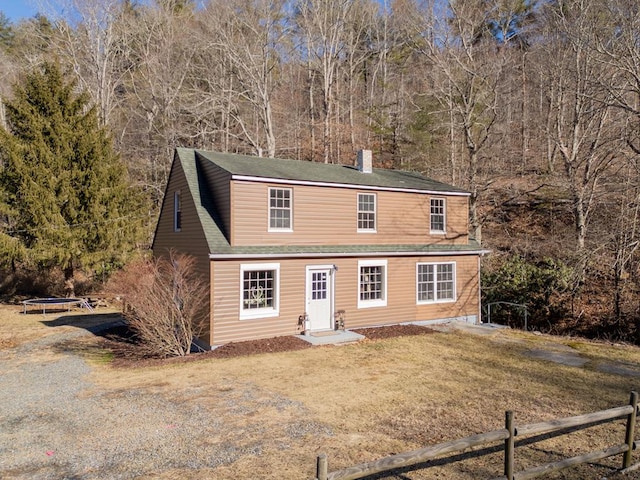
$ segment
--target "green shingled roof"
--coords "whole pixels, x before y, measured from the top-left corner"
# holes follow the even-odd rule
[[[468,195],[465,190],[440,182],[425,177],[413,172],[374,168],[372,173],[362,173],[357,168],[352,166],[283,159],[265,158],[243,155],[218,153],[196,150],[196,154],[201,158],[208,160],[233,175],[265,178],[293,181],[325,183],[403,190],[415,190],[427,192],[443,192]]]
[[[212,252],[213,255],[228,256],[262,256],[266,257],[291,256],[367,256],[398,255],[444,255],[453,254],[460,255],[485,253],[476,241],[470,240],[469,244],[422,244],[372,245],[327,245],[275,246],[232,247],[228,252]]]
[[[222,223],[216,211],[203,175],[199,170],[196,161],[194,149],[177,148],[174,161],[179,161],[184,172],[189,188],[190,193],[194,201],[195,207],[209,247],[210,253],[231,253],[231,247],[222,230]]]
[[[269,179],[380,187],[401,190],[405,189],[466,194],[463,190],[408,172],[380,169],[376,169],[370,174],[364,174],[352,167],[291,160],[269,159],[241,155],[216,153],[184,148],[177,148],[175,158],[182,165],[211,254],[225,256],[283,256],[346,255],[405,254],[416,253],[428,254],[467,253],[478,253],[481,248],[474,240],[465,245],[437,244],[363,245],[271,246],[231,247],[223,231],[222,223],[216,211],[203,173],[196,159],[210,161],[227,171],[232,175],[247,176]]]

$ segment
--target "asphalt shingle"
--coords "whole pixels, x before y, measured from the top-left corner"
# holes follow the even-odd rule
[[[412,172],[382,169],[373,169],[373,173],[365,174],[350,166],[291,160],[264,158],[233,154],[210,152],[184,148],[177,148],[175,160],[181,163],[204,231],[209,245],[210,253],[216,255],[250,256],[331,255],[356,255],[418,253],[430,254],[437,253],[470,253],[479,251],[479,246],[473,239],[467,244],[414,244],[380,245],[255,246],[247,247],[232,247],[224,233],[201,168],[198,162],[211,162],[234,176],[262,178],[266,181],[270,179],[325,184],[352,185],[363,187],[382,188],[401,191],[435,192],[468,195],[466,191],[422,176]]]

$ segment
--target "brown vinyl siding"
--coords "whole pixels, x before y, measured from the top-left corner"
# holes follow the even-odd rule
[[[167,255],[169,250],[186,253],[196,257],[199,265],[198,269],[208,278],[209,266],[208,258],[209,248],[200,222],[195,210],[195,205],[192,197],[188,192],[189,188],[182,170],[176,162],[167,188],[161,211],[153,246],[153,251],[155,256]],[[179,232],[174,231],[174,194],[179,190],[181,194],[182,212],[181,228]]]
[[[231,187],[231,174],[210,162],[201,162],[200,164],[208,185],[209,190],[214,204],[216,212],[219,216],[222,222],[224,235],[229,239],[231,230],[231,195],[230,191]]]
[[[269,245],[325,245],[386,244],[414,244],[432,243],[467,244],[468,198],[464,196],[433,195],[439,198],[446,198],[446,235],[431,235],[429,217],[431,195],[401,192],[377,191],[335,187],[295,185],[291,186],[293,195],[293,232],[268,232],[268,191],[271,184],[258,182],[232,181],[232,232],[232,246]],[[357,233],[357,193],[376,193],[376,233]]]
[[[298,316],[304,313],[304,289],[305,263],[280,261],[269,259],[267,263],[280,263],[280,280],[278,296],[279,306],[279,317],[240,320],[240,298],[241,294],[240,271],[240,264],[247,264],[266,263],[262,261],[214,261],[213,313],[214,335],[212,339],[212,344],[229,343],[227,342],[296,334]]]
[[[455,317],[478,315],[478,274],[477,255],[463,256],[427,257],[385,257],[387,264],[387,307],[358,308],[359,275],[358,262],[362,258],[319,258],[281,259],[273,258],[257,261],[217,260],[212,262],[213,333],[210,344],[223,344],[229,342],[272,337],[299,333],[298,317],[304,313],[306,289],[306,267],[313,265],[335,265],[339,268],[335,275],[335,310],[346,310],[346,328],[352,328],[415,321],[440,320]],[[245,320],[239,320],[241,287],[240,282],[240,265],[253,263],[280,263],[279,317]],[[424,305],[416,305],[416,266],[417,262],[455,262],[457,301]]]
[[[201,224],[197,215],[193,198],[188,192],[189,187],[182,169],[178,162],[174,162],[168,185],[166,190],[153,244],[153,253],[155,257],[167,257],[170,250],[190,255],[195,258],[197,273],[205,280],[210,278],[209,270],[210,264],[208,257],[209,249]],[[177,190],[181,192],[181,228],[179,232],[174,231],[174,194]],[[203,338],[206,342],[209,338]]]

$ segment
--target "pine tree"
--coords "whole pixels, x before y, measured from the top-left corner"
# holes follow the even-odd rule
[[[4,13],[0,11],[0,50],[6,50],[12,47],[14,42],[15,33],[14,32],[13,26],[10,20]]]
[[[6,104],[7,130],[0,129],[0,213],[4,218],[4,233],[0,233],[0,254],[44,268],[60,268],[64,271],[66,288],[72,295],[74,272],[79,268],[88,272],[120,265],[133,250],[143,231],[143,202],[141,193],[130,185],[125,167],[114,151],[108,132],[99,125],[96,110],[88,106],[88,94],[77,93],[75,82],[66,80],[57,64],[47,63],[40,69],[28,74],[22,82],[14,87],[14,100]]]

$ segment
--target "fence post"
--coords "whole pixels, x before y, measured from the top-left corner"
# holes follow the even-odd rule
[[[629,468],[631,465],[635,430],[636,416],[638,401],[638,393],[632,390],[630,400],[630,404],[633,408],[633,412],[627,416],[627,420],[625,438],[625,442],[628,446],[628,450],[624,453],[623,460],[623,464],[622,468]]]
[[[507,480],[513,480],[514,470],[514,452],[515,448],[514,445],[515,429],[513,423],[513,411],[506,411],[505,416],[505,428],[509,433],[509,437],[505,441],[504,475],[506,476]]]
[[[317,461],[316,480],[327,480],[328,470],[328,460],[326,454],[322,453],[317,457]]]

